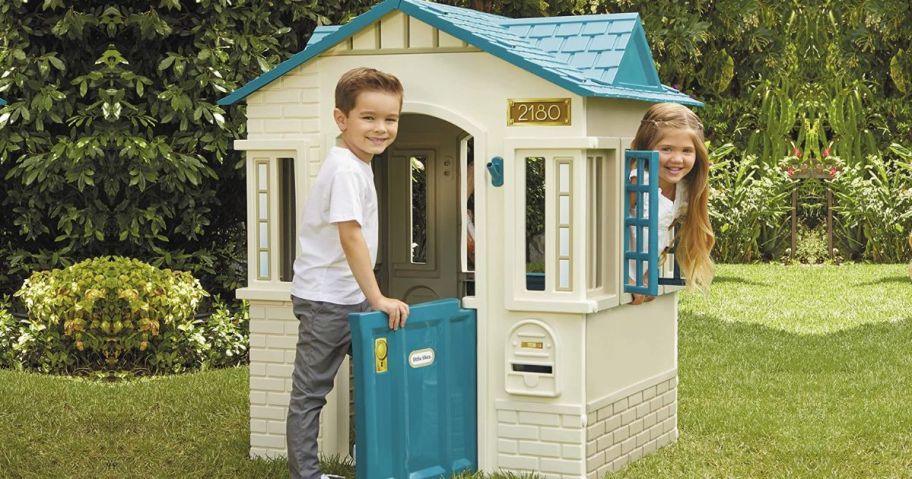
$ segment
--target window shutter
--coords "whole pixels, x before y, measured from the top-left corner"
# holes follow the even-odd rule
[[[624,199],[624,288],[624,292],[654,296],[658,296],[658,206],[659,202],[658,151],[625,150]],[[635,167],[637,183],[630,183],[630,173]],[[631,195],[636,197],[636,208],[631,208]],[[636,244],[631,244],[632,232],[635,232]],[[646,182],[645,171],[653,172]],[[644,282],[644,274],[649,271],[648,279]],[[632,276],[635,284],[628,284]],[[648,212],[644,207],[644,203],[648,203]],[[635,271],[630,271],[631,265]]]

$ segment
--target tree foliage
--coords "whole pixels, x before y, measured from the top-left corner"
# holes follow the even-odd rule
[[[226,113],[215,101],[302,48],[316,24],[344,21],[367,6],[357,2],[300,2],[292,0],[222,0],[131,2],[46,0],[42,1],[8,0],[0,4],[0,92],[10,103],[0,110],[0,172],[5,180],[0,200],[0,282],[10,291],[29,270],[67,265],[81,258],[113,254],[147,259],[156,264],[193,270],[218,291],[232,290],[242,278],[244,255],[244,193],[240,156],[231,149],[231,141],[246,134],[242,107]]]
[[[226,293],[241,282],[245,266],[243,181],[239,155],[231,149],[231,140],[245,136],[244,106],[220,109],[215,101],[301,49],[317,24],[342,24],[374,5],[376,0],[219,0],[134,2],[42,0],[8,0],[0,3],[0,95],[10,102],[0,109],[0,204],[0,290],[13,291],[29,271],[66,265],[83,258],[105,254],[136,257],[167,267],[192,269],[206,286]],[[785,163],[869,165],[871,157],[899,161],[891,144],[912,145],[912,7],[907,0],[811,0],[438,0],[445,3],[512,17],[639,12],[662,81],[706,102],[701,117],[713,144],[730,144],[771,172]],[[757,241],[780,246],[783,228],[769,227]],[[856,244],[865,242],[864,231],[852,230]]]

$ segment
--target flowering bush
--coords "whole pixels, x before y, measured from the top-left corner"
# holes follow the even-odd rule
[[[137,260],[118,257],[98,257],[61,269],[34,273],[16,294],[28,309],[28,320],[20,324],[14,349],[20,367],[48,372],[65,373],[88,371],[180,372],[189,369],[224,365],[241,360],[246,350],[246,315],[236,319],[220,302],[206,322],[194,316],[202,299],[208,295],[190,273],[159,269]]]

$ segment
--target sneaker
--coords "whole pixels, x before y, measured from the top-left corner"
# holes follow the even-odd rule
[[[322,474],[320,479],[345,479],[345,477],[340,475],[326,474]]]

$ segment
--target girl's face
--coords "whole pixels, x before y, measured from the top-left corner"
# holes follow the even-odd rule
[[[665,192],[674,192],[674,186],[684,178],[693,168],[696,158],[696,152],[692,137],[693,132],[688,129],[668,129],[653,148],[659,152],[660,180],[660,188]]]

